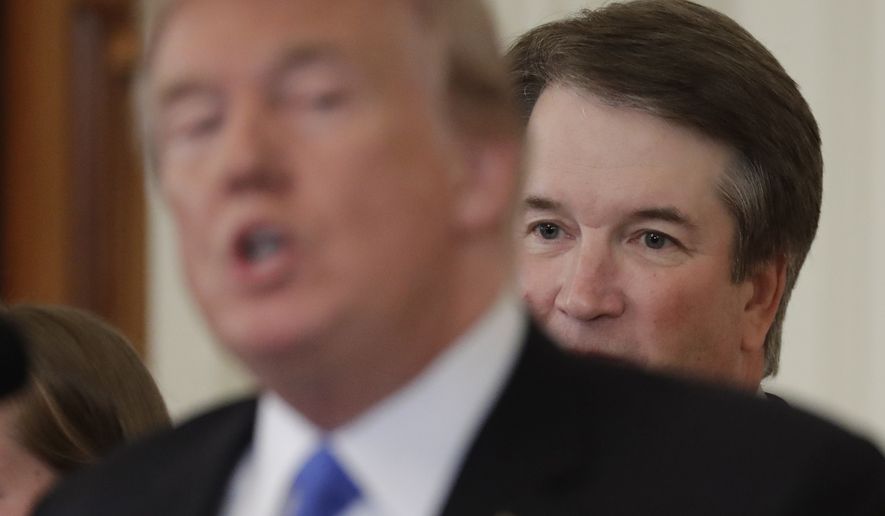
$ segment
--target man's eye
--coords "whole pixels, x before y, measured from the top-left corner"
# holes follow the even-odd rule
[[[330,111],[342,105],[346,99],[344,93],[339,91],[335,91],[314,95],[311,99],[310,103],[313,108],[322,111]]]
[[[212,115],[206,116],[190,121],[182,128],[182,132],[187,136],[192,138],[206,135],[211,133],[218,128],[221,120],[219,116]]]
[[[644,243],[648,248],[658,250],[663,248],[669,243],[671,243],[671,240],[666,234],[650,231],[643,234],[643,239]]]
[[[183,104],[170,111],[163,121],[164,129],[171,139],[178,140],[191,140],[211,134],[219,129],[222,119],[221,111],[211,106],[194,102],[189,104]]]
[[[561,228],[554,224],[550,223],[540,223],[535,226],[535,232],[543,239],[547,240],[551,240],[555,239],[559,237],[561,232]]]

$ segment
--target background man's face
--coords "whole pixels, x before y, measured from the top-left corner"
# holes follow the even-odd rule
[[[434,282],[449,252],[446,238],[450,192],[447,180],[453,145],[440,120],[439,94],[433,87],[440,64],[427,62],[426,39],[405,2],[352,0],[187,0],[172,14],[154,55],[150,85],[161,186],[175,214],[188,281],[217,335],[242,358],[271,359],[281,353],[311,353],[311,344],[331,335],[356,338],[408,320]],[[328,354],[347,354],[347,349],[322,351]]]
[[[591,96],[563,86],[551,86],[541,96],[530,119],[529,134],[532,143],[524,215],[520,230],[523,293],[531,308],[552,334],[570,348],[617,356],[645,366],[724,380],[739,376],[742,367],[741,342],[744,335],[742,311],[750,292],[747,285],[730,282],[733,222],[716,192],[716,182],[729,163],[730,153],[724,146],[658,118],[631,109],[610,107]]]

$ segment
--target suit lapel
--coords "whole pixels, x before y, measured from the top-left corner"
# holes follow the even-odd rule
[[[180,486],[171,486],[170,492],[178,491],[185,500],[158,500],[156,505],[168,507],[162,514],[169,516],[217,516],[224,501],[230,478],[242,455],[252,439],[256,406],[255,400],[251,399],[226,408],[222,417],[215,417],[193,429],[199,440],[185,440],[181,442],[191,449],[182,451],[188,463],[181,465],[172,482],[181,482],[186,488],[186,492],[180,492]],[[212,427],[210,431],[205,431],[208,426]]]
[[[580,478],[584,473],[579,471],[586,463],[587,445],[581,434],[582,425],[569,424],[582,416],[574,414],[575,403],[562,399],[570,397],[568,392],[561,392],[559,377],[570,369],[569,360],[533,324],[523,345],[521,355],[501,396],[486,420],[466,457],[443,511],[442,516],[513,514],[559,514],[555,508],[568,498],[569,478]]]

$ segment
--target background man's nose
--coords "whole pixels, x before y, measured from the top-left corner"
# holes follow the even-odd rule
[[[618,317],[623,313],[625,305],[624,297],[618,281],[618,266],[610,249],[602,244],[582,241],[582,245],[574,250],[575,254],[571,263],[564,271],[561,287],[555,301],[557,309],[574,318],[582,320],[591,320],[602,317]]]

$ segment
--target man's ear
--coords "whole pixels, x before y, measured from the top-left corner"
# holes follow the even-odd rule
[[[741,345],[747,350],[761,349],[764,345],[766,336],[776,316],[785,289],[787,262],[786,256],[780,255],[770,261],[759,266],[745,281],[748,288],[748,294],[744,307],[744,338]]]
[[[521,144],[517,138],[503,135],[493,136],[462,142],[463,167],[458,175],[456,187],[455,218],[457,229],[474,233],[500,228],[511,223],[513,208],[520,182]]]

